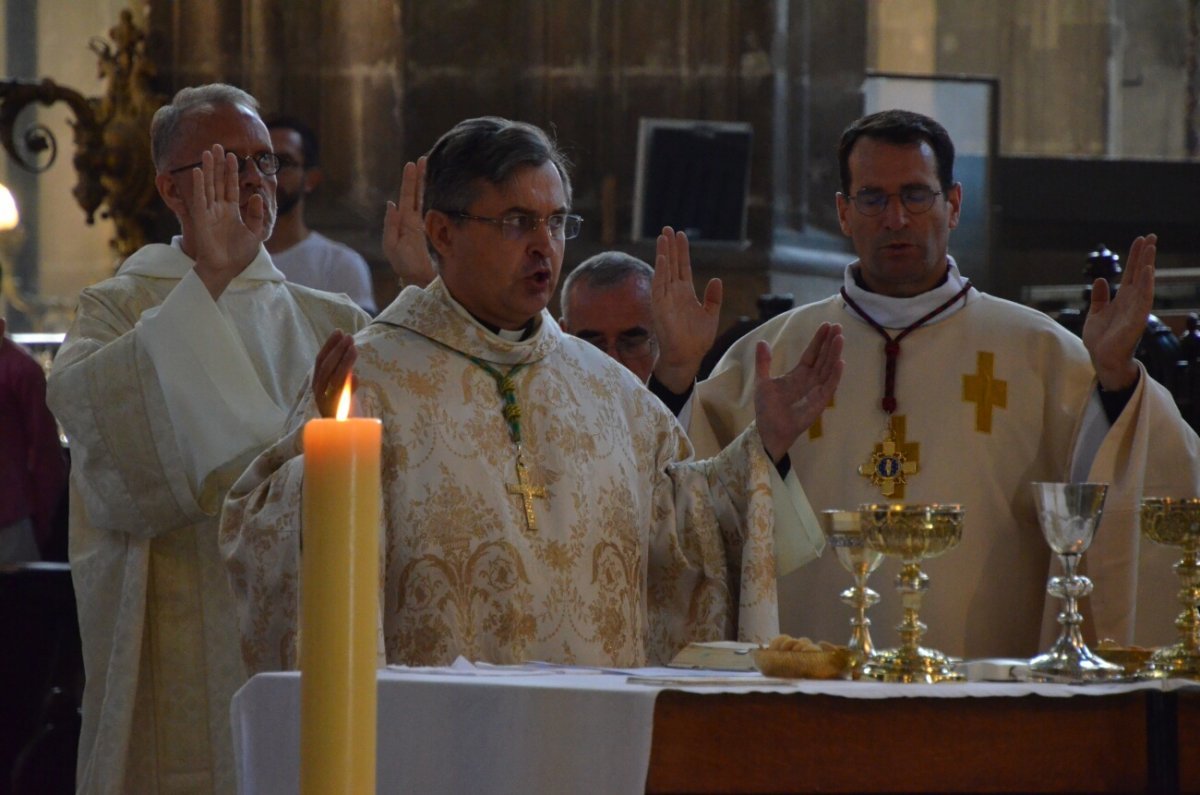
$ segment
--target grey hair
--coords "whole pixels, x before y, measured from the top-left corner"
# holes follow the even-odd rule
[[[218,105],[242,106],[258,115],[259,103],[252,95],[237,87],[222,83],[213,83],[192,87],[185,87],[177,92],[170,103],[159,108],[153,116],[150,129],[152,157],[156,170],[161,173],[168,167],[167,161],[171,146],[177,138],[181,124],[189,113],[199,108],[208,108]]]
[[[617,286],[629,278],[639,278],[648,290],[654,274],[653,268],[641,259],[620,251],[605,251],[586,259],[569,273],[563,283],[560,302],[563,319],[569,321],[568,312],[570,291],[577,282],[596,289],[602,289]]]
[[[562,181],[567,208],[571,205],[572,189],[568,172],[569,161],[542,129],[527,123],[490,116],[464,120],[442,135],[427,154],[426,179],[422,211],[438,210],[449,213],[465,211],[477,197],[479,180],[485,180],[492,185],[501,186],[520,168],[527,166],[538,167],[548,162],[553,164]],[[431,242],[428,246],[434,261],[438,262],[438,255]]]

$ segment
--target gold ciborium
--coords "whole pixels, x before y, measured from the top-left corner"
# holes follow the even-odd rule
[[[874,654],[874,648],[869,629],[871,622],[866,613],[868,609],[879,601],[879,594],[867,586],[867,580],[882,560],[882,553],[866,545],[860,511],[826,510],[820,513],[821,525],[827,541],[834,550],[840,563],[854,579],[854,586],[841,592],[841,600],[856,611],[850,621],[852,629],[848,646],[854,674],[858,675],[864,662]]]
[[[1181,548],[1184,554],[1174,566],[1181,583],[1179,599],[1184,609],[1174,622],[1180,633],[1179,643],[1155,651],[1145,666],[1144,673],[1160,678],[1181,677],[1200,679],[1200,566],[1200,499],[1193,498],[1179,499],[1154,497],[1142,499],[1140,512],[1141,532],[1148,538],[1158,543]]]
[[[953,670],[953,663],[944,653],[921,647],[919,642],[927,627],[918,618],[920,606],[929,578],[921,569],[921,560],[938,556],[957,545],[962,536],[964,512],[960,505],[922,505],[881,504],[860,506],[867,546],[885,555],[900,558],[903,564],[894,584],[901,597],[904,612],[902,621],[896,628],[901,638],[901,645],[897,648],[875,653],[863,666],[860,674],[865,678],[898,683],[960,681],[965,677]]]

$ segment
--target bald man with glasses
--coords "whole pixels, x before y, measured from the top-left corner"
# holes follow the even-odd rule
[[[356,331],[369,321],[348,299],[287,283],[263,247],[276,219],[276,175],[281,166],[252,96],[230,85],[215,84],[183,89],[152,119],[151,136],[157,189],[182,229],[170,244],[148,244],[125,260],[116,276],[82,291],[75,319],[49,378],[48,401],[70,438],[72,455],[69,555],[77,600],[86,676],[76,785],[79,792],[234,792],[229,700],[245,679],[230,589],[217,550],[217,521],[227,489],[249,461],[281,432],[288,409],[307,383],[307,373],[322,344],[336,330]]]
[[[653,270],[645,261],[621,252],[611,251],[601,253],[587,259],[569,273],[562,286],[560,325],[564,331],[594,345],[629,369],[645,384],[651,380],[658,355],[658,344],[653,332],[652,282]]]

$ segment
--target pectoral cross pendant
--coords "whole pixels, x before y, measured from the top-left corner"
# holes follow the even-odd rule
[[[869,460],[858,467],[859,475],[869,478],[874,486],[879,487],[884,497],[903,497],[903,486],[907,483],[907,476],[918,473],[918,464],[916,460],[909,460],[897,440],[890,416],[883,441],[876,446]]]
[[[526,517],[527,532],[536,532],[538,528],[533,503],[534,498],[546,499],[547,493],[543,486],[535,486],[530,482],[528,470],[523,460],[523,451],[518,445],[517,464],[516,462],[517,484],[507,484],[508,493],[521,496]]]

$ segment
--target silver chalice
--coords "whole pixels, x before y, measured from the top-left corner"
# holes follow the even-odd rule
[[[1036,482],[1032,484],[1039,523],[1044,537],[1062,564],[1064,575],[1049,578],[1047,592],[1064,601],[1057,619],[1062,628],[1059,637],[1048,651],[1031,659],[1028,668],[1029,678],[1037,680],[1103,681],[1123,675],[1123,669],[1102,659],[1090,650],[1084,641],[1080,627],[1083,619],[1078,609],[1078,600],[1092,593],[1093,585],[1090,579],[1077,573],[1080,559],[1091,543],[1102,514],[1108,484]]]

